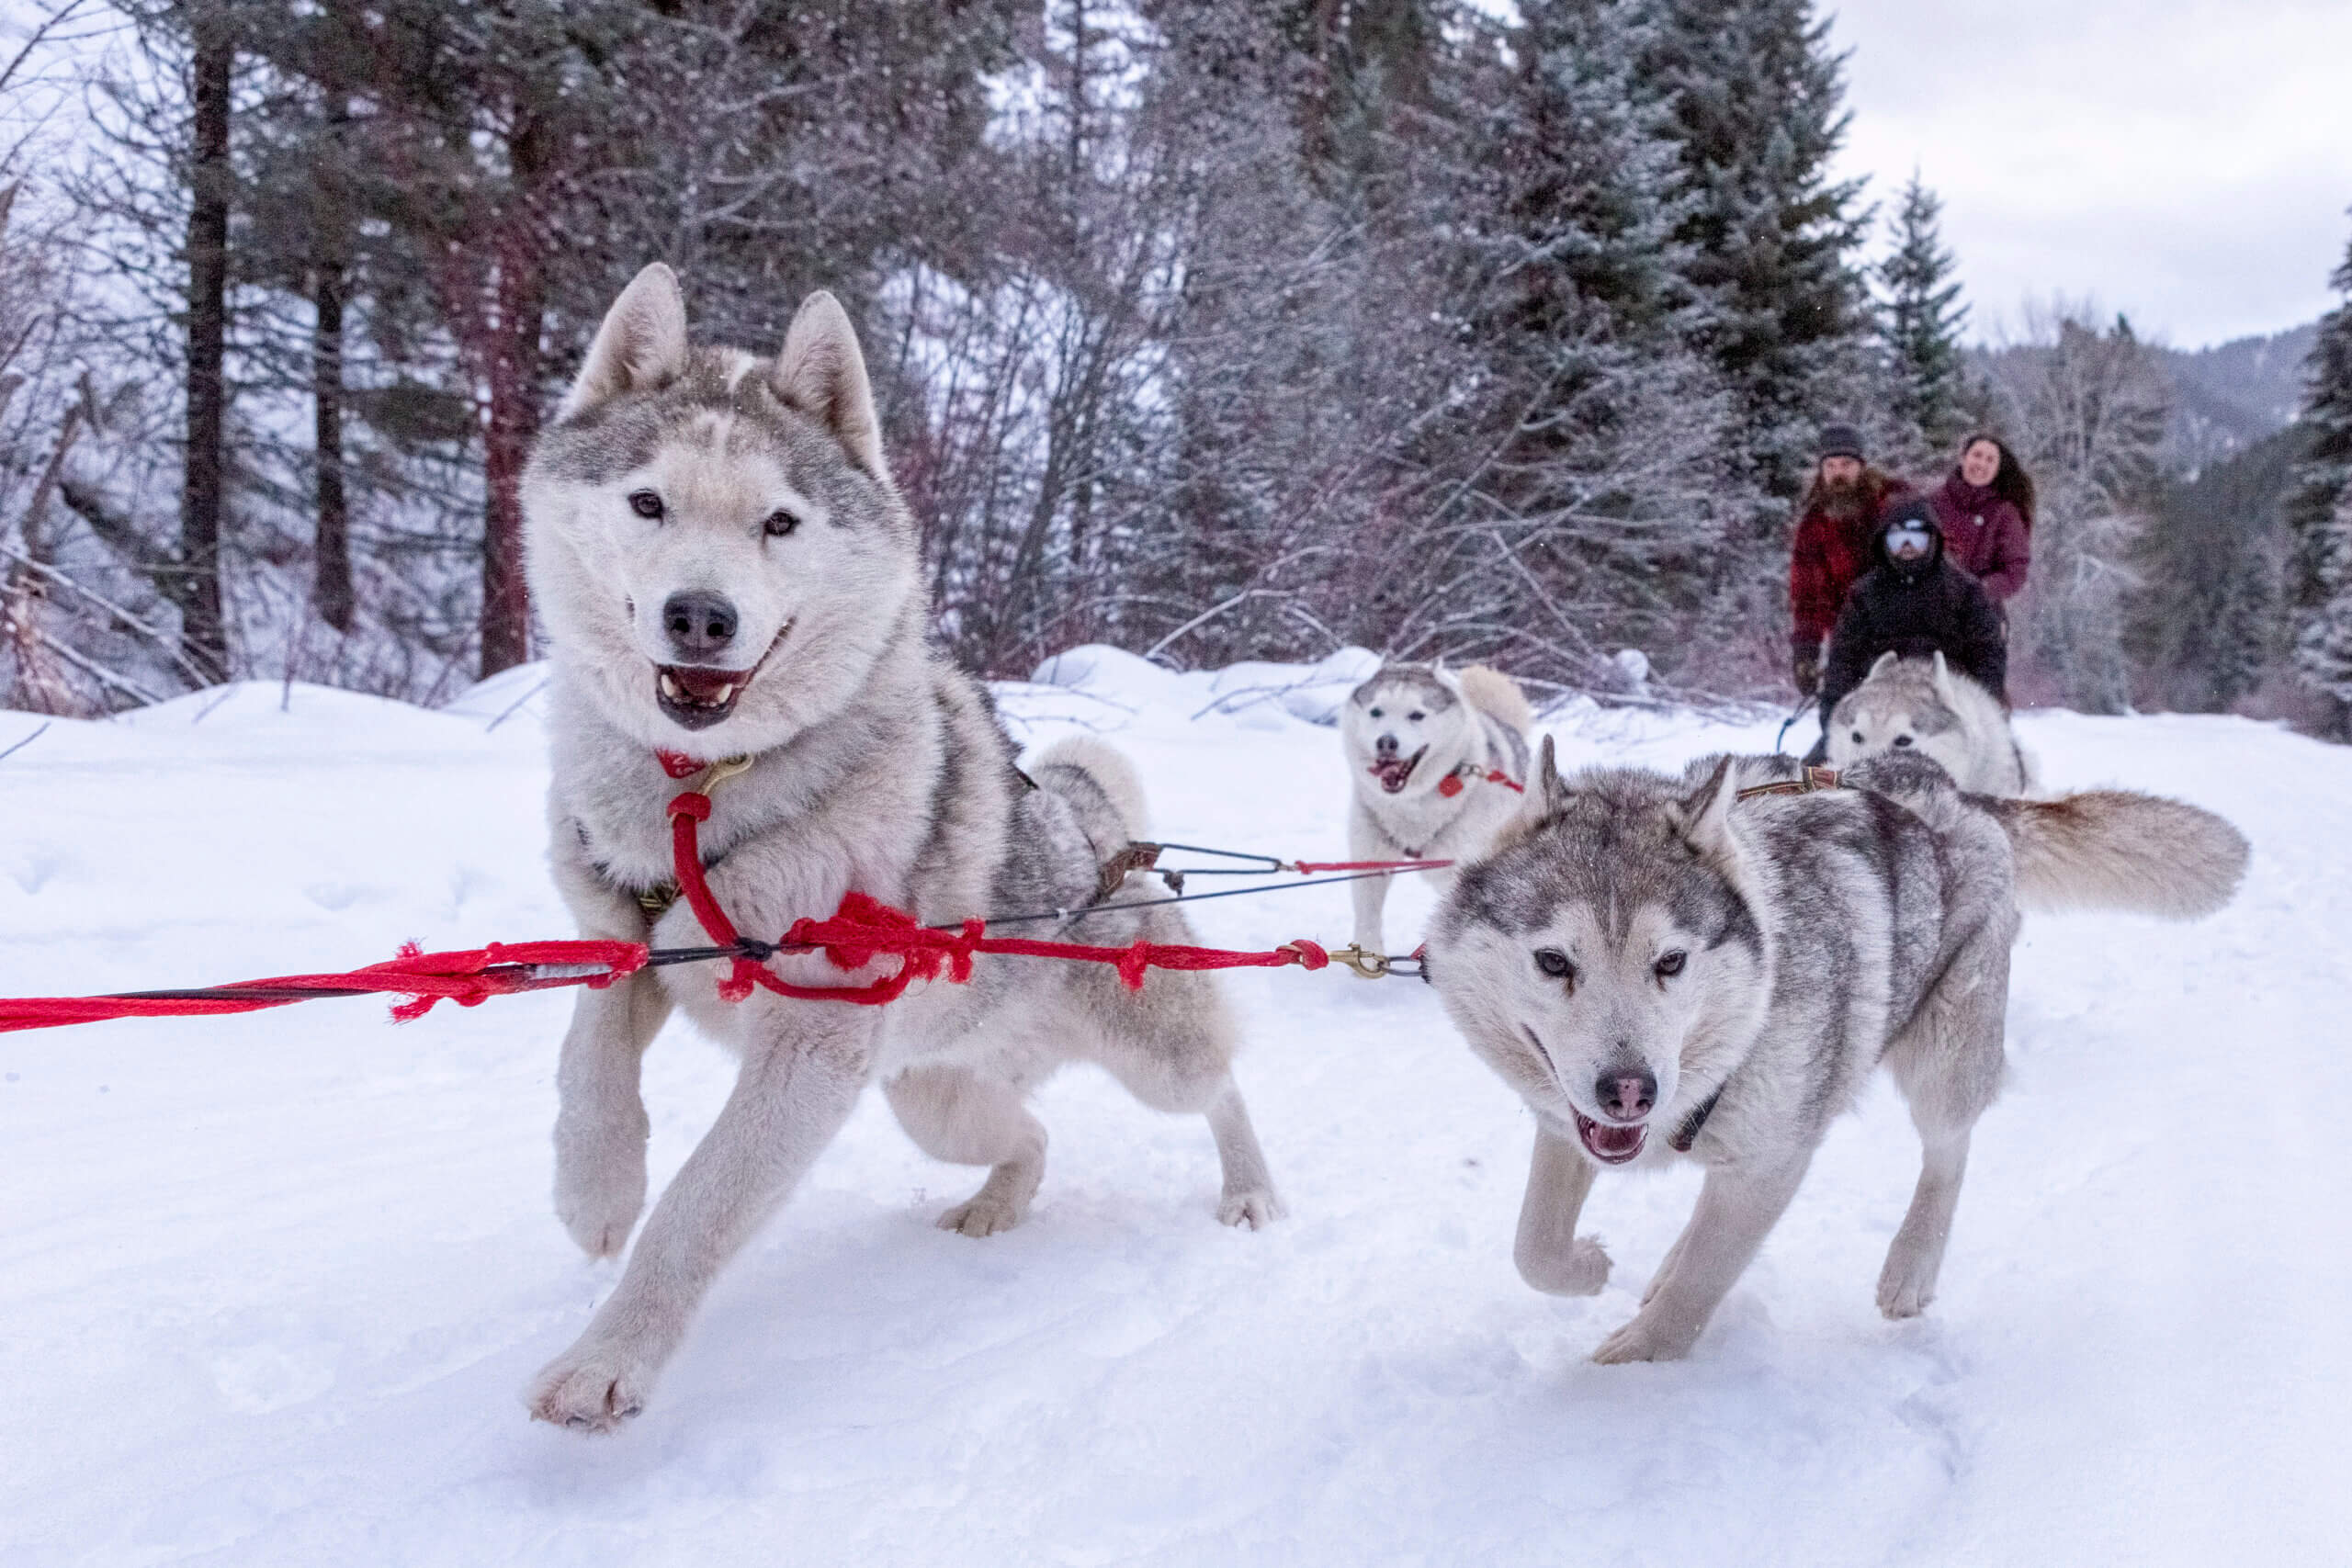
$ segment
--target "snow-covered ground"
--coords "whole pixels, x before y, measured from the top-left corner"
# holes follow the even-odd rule
[[[1531,1124],[1416,984],[1292,971],[1231,978],[1250,1037],[1239,1073],[1294,1216],[1259,1235],[1215,1223],[1216,1159],[1204,1124],[1149,1113],[1093,1071],[1070,1072],[1040,1097],[1055,1142],[1035,1217],[1012,1235],[975,1243],[931,1224],[977,1177],[918,1155],[871,1096],[803,1190],[724,1278],[642,1418],[609,1441],[528,1424],[516,1391],[577,1330],[615,1274],[581,1261],[549,1213],[551,1070],[568,995],[518,997],[392,1028],[379,1000],[0,1037],[0,1564],[982,1563],[2313,1563],[2352,1561],[2345,1502],[2352,1309],[2352,754],[2238,719],[2047,716],[2021,724],[2054,785],[2120,782],[2223,810],[2256,841],[2251,879],[2233,908],[2195,928],[2103,917],[2028,920],[2010,1011],[2011,1087],[1981,1127],[1939,1300],[1921,1321],[1882,1321],[1871,1292],[1917,1170],[1908,1121],[1883,1085],[1833,1135],[1800,1199],[1686,1363],[1601,1369],[1586,1356],[1625,1316],[1693,1199],[1689,1175],[1602,1180],[1587,1213],[1618,1262],[1597,1300],[1555,1301],[1521,1286],[1508,1256]],[[522,671],[438,713],[304,686],[248,685],[104,724],[59,723],[0,763],[0,995],[77,993],[355,966],[413,937],[432,947],[570,933],[540,863],[543,732]],[[1338,744],[1279,670],[1177,678],[1102,658],[1002,695],[1024,743],[1089,726],[1143,761],[1164,837],[1313,857],[1345,848]],[[1566,757],[1676,763],[1702,749],[1766,747],[1774,728],[1582,711],[1555,724]],[[647,1068],[657,1183],[679,1164],[725,1094],[728,1061],[676,1024]],[[1247,947],[1347,934],[1343,887],[1197,905],[1204,940]],[[1391,930],[1411,930],[1429,895],[1406,887]],[[39,722],[0,714],[0,749]]]

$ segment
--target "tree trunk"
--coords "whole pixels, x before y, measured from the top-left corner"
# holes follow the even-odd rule
[[[337,169],[322,175],[314,213],[313,370],[316,509],[313,598],[318,616],[340,634],[351,631],[356,609],[350,547],[343,433],[345,308],[349,272],[348,222],[336,182]],[[338,93],[331,109],[331,145],[337,157],[345,155],[342,130],[349,117]]]
[[[193,127],[187,249],[189,270],[187,389],[187,426],[179,572],[175,598],[180,615],[183,641],[190,661],[215,680],[225,679],[229,668],[220,575],[220,550],[225,495],[225,358],[227,243],[232,175],[229,163],[230,95],[235,49],[222,19],[209,6],[196,9],[192,72]]]
[[[539,358],[545,310],[545,253],[530,195],[546,162],[539,137],[527,126],[513,134],[509,150],[519,209],[499,233],[488,377],[489,405],[485,434],[485,513],[480,676],[484,679],[528,660],[529,604],[523,564],[520,479],[539,424]]]

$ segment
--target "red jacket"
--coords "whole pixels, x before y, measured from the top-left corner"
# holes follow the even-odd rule
[[[1996,605],[2010,598],[2025,586],[2030,568],[2030,532],[2015,506],[1987,487],[1970,486],[1956,471],[1929,497],[1946,540],[1947,558],[1973,575]]]
[[[1855,517],[1840,522],[1821,506],[1817,485],[1797,526],[1792,545],[1790,585],[1793,646],[1799,653],[1813,654],[1831,633],[1853,584],[1877,564],[1877,533],[1888,502],[1909,489],[1900,479],[1866,468],[1863,476],[1864,505]]]

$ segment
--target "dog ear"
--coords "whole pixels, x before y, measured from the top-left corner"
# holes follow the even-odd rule
[[[1736,859],[1738,850],[1729,826],[1731,810],[1738,794],[1732,756],[1721,757],[1704,783],[1693,792],[1668,807],[1668,817],[1685,843],[1704,858],[1726,863]]]
[[[1573,793],[1560,777],[1553,737],[1544,735],[1516,813],[1497,829],[1489,844],[1489,852],[1528,837],[1564,808]]]
[[[658,386],[676,377],[684,367],[688,345],[684,307],[677,276],[666,264],[657,261],[645,266],[614,301],[599,328],[575,380],[558,411],[559,423],[589,411],[627,391]]]
[[[855,462],[876,479],[889,482],[869,379],[850,317],[832,294],[820,289],[808,297],[795,315],[772,373],[775,390],[784,401],[819,420],[835,435]]]
[[[1939,649],[1933,651],[1933,688],[1939,697],[1945,701],[1951,706],[1954,698],[1951,674],[1944,652]]]
[[[1871,665],[1865,679],[1873,679],[1898,660],[1899,655],[1894,651],[1890,649],[1881,655]]]

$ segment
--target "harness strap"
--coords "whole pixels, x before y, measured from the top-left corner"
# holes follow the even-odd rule
[[[1802,795],[1847,787],[1842,783],[1838,770],[1826,766],[1805,766],[1798,778],[1776,781],[1741,789],[1736,794],[1735,800],[1743,800],[1757,796]]]
[[[1679,1152],[1689,1153],[1704,1124],[1721,1099],[1724,1089],[1719,1087],[1696,1107],[1669,1138],[1669,1145]]]

